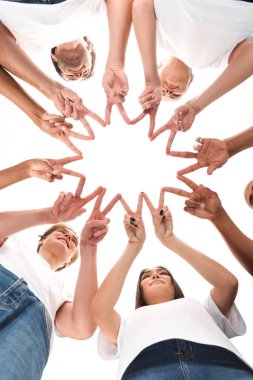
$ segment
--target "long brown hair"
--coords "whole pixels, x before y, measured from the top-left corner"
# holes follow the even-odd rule
[[[143,306],[146,306],[147,304],[144,299],[141,286],[141,280],[143,273],[148,269],[146,268],[141,271],[139,275],[136,292],[136,296],[135,309],[139,308]],[[165,270],[171,278],[175,291],[175,299],[184,298],[184,296],[183,292],[177,282],[174,278],[170,271],[166,268],[162,266],[157,266],[157,268]]]
[[[41,247],[43,239],[44,240],[55,231],[61,229],[66,229],[72,231],[76,236],[76,237],[78,241],[78,237],[75,231],[70,227],[66,224],[62,224],[64,223],[60,224],[56,224],[51,227],[47,230],[41,235],[39,235],[40,239],[38,243],[37,250],[37,252],[38,254]],[[71,263],[74,263],[77,259],[79,256],[79,249],[78,246],[72,257],[71,258]],[[62,267],[57,269],[56,271],[59,271],[65,268],[65,266]]]

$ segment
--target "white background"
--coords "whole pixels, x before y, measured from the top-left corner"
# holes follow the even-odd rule
[[[183,187],[175,176],[176,171],[189,165],[195,161],[166,157],[165,150],[168,133],[164,133],[152,143],[147,139],[148,125],[148,118],[134,126],[128,126],[123,122],[116,109],[112,112],[112,124],[104,128],[90,120],[97,139],[90,142],[74,140],[83,153],[83,160],[68,166],[83,173],[88,177],[83,194],[88,194],[101,184],[108,189],[105,198],[105,204],[118,192],[122,193],[130,206],[135,208],[139,191],[146,191],[155,204],[158,200],[159,192],[162,185]],[[245,358],[253,365],[251,338],[253,332],[252,319],[252,278],[239,264],[232,255],[222,238],[210,222],[193,217],[183,211],[184,199],[171,194],[166,194],[166,202],[172,211],[175,234],[185,241],[221,263],[237,276],[240,282],[240,286],[236,302],[248,326],[247,334],[233,341]],[[0,134],[1,170],[29,158],[60,158],[73,155],[71,151],[60,142],[43,133],[18,109],[2,96],[0,100],[1,124]],[[193,127],[186,134],[178,133],[173,146],[173,150],[191,150],[197,136],[223,139],[244,130],[252,124],[253,116],[252,101],[253,83],[252,78],[210,106],[197,117]],[[165,265],[171,270],[187,296],[203,301],[210,289],[210,285],[186,263],[172,252],[165,249],[155,237],[149,213],[144,205],[144,218],[147,234],[147,239],[143,249],[130,271],[116,309],[125,316],[134,308],[135,288],[139,271],[144,267],[156,265]],[[204,184],[217,192],[225,208],[238,226],[247,235],[252,237],[252,210],[247,206],[243,196],[244,188],[251,179],[252,150],[247,150],[232,158],[226,165],[211,176],[207,176],[206,169],[202,169],[188,176],[196,182]],[[106,362],[99,358],[96,351],[96,334],[88,341],[77,341],[66,338],[55,338],[53,350],[43,376],[43,380],[66,379],[114,379],[118,362]],[[33,209],[51,206],[60,191],[75,191],[78,179],[66,176],[63,180],[50,184],[37,179],[30,179],[14,185],[1,191],[0,196],[1,210]],[[97,53],[97,66],[95,75],[87,81],[75,83],[64,83],[76,91],[83,99],[85,104],[94,111],[103,116],[105,105],[105,98],[101,84],[108,46],[106,22],[104,18],[94,22],[93,40]],[[119,203],[109,215],[111,220],[109,233],[98,249],[98,274],[100,283],[122,252],[127,241],[122,222],[124,213]],[[131,118],[136,116],[141,110],[138,104],[138,96],[144,88],[143,77],[139,54],[132,34],[127,53],[126,70],[129,79],[130,89],[125,106]],[[171,117],[173,109],[199,93],[219,75],[219,70],[199,70],[194,72],[195,78],[187,95],[177,103],[162,103],[157,119],[157,127],[161,126]],[[32,57],[48,74],[58,80],[45,51]],[[79,263],[59,274],[70,288],[74,289]],[[56,112],[52,103],[31,87],[25,86],[29,93],[50,112]],[[48,227],[41,226],[21,233],[35,250],[37,236]],[[87,207],[87,213],[70,223],[79,233],[93,207],[90,203]],[[83,128],[78,122],[74,122],[75,131],[83,132]]]

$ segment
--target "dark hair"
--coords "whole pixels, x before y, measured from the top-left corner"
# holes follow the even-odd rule
[[[75,231],[70,227],[66,224],[55,224],[47,230],[41,235],[39,235],[40,239],[37,248],[37,252],[38,254],[41,247],[43,239],[44,240],[55,231],[59,230],[60,229],[66,229],[72,231],[76,236],[78,241],[78,238]],[[71,263],[74,263],[77,259],[79,255],[79,250],[78,247],[71,258]],[[66,267],[64,266],[62,267],[57,269],[56,271],[60,271]]]
[[[139,275],[136,292],[136,296],[135,309],[137,309],[143,306],[146,306],[147,304],[144,299],[141,286],[141,280],[143,273],[148,269],[146,268],[141,271]],[[165,270],[171,278],[175,291],[175,299],[184,298],[184,296],[183,292],[177,282],[174,278],[170,271],[166,268],[162,266],[157,266],[157,268]]]
[[[87,36],[84,36],[83,38],[85,42],[86,42],[92,46],[91,57],[91,70],[89,76],[84,79],[86,79],[90,77],[94,74],[94,68],[96,60],[96,53],[93,45]],[[59,66],[57,61],[54,60],[52,55],[55,55],[55,51],[57,47],[58,46],[56,46],[51,49],[51,60],[56,71],[62,79],[67,80],[64,76]]]

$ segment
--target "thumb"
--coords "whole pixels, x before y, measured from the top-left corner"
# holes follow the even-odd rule
[[[211,163],[208,168],[207,170],[207,174],[210,175],[218,168],[219,168],[220,164],[220,162],[218,161],[214,161],[216,162]]]

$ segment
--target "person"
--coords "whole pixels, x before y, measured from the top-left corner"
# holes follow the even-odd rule
[[[190,128],[197,114],[214,101],[241,83],[252,75],[252,55],[253,43],[250,36],[253,32],[252,28],[253,14],[253,5],[247,2],[234,0],[230,1],[206,1],[204,8],[202,2],[170,1],[165,3],[160,0],[135,0],[133,4],[133,22],[143,64],[145,77],[145,89],[139,99],[144,112],[135,120],[138,121],[148,113],[152,112],[155,118],[162,95],[178,99],[186,92],[193,78],[191,68],[220,67],[227,66],[215,82],[200,94],[185,104],[177,108],[171,119],[154,133],[154,123],[149,132],[149,138],[153,140],[166,130],[170,130],[170,135],[165,152],[169,152],[177,131],[185,131]],[[157,32],[156,21],[162,36],[165,48],[171,53],[172,57],[162,69],[159,76],[156,59],[156,36]],[[226,14],[226,20],[224,20],[223,14]]]
[[[96,54],[93,45],[89,39],[84,33],[91,29],[90,25],[94,16],[100,13],[104,7],[104,0],[69,1],[59,0],[27,0],[15,1],[1,1],[0,8],[1,20],[22,48],[32,53],[40,49],[46,50],[51,52],[51,60],[56,71],[64,80],[73,80],[86,79],[93,75],[96,58]],[[14,8],[20,15],[20,20],[13,20],[10,15]],[[51,27],[55,31],[51,34]]]
[[[132,4],[133,0],[126,0],[122,2],[118,2],[117,0],[107,0],[106,3],[107,15],[109,31],[109,50],[104,74],[102,84],[107,98],[107,102],[105,112],[105,120],[106,124],[110,124],[111,119],[110,118],[113,105],[116,105],[124,121],[128,124],[130,124],[130,120],[123,105],[129,89],[128,80],[127,76],[124,70],[126,49],[132,23]]]
[[[75,92],[49,77],[35,65],[25,52],[16,42],[14,37],[4,24],[2,15],[3,11],[3,1],[0,4],[0,15],[1,19],[0,26],[0,66],[37,89],[45,95],[48,99],[52,100],[56,108],[66,117],[71,117],[76,120],[78,120],[84,116],[88,116],[97,121],[103,126],[105,126],[104,122],[100,117],[83,105],[83,101]],[[46,23],[47,28],[52,35],[52,31]],[[38,16],[38,5],[36,5]],[[13,16],[9,18],[13,20]],[[30,35],[34,38],[33,34]]]
[[[49,182],[53,182],[57,179],[60,180],[63,178],[63,174],[69,175],[85,179],[85,176],[82,174],[74,171],[70,169],[66,169],[64,166],[69,163],[82,159],[82,156],[74,156],[70,157],[66,157],[61,159],[29,159],[11,167],[1,170],[0,171],[0,190],[6,187],[23,180],[34,177],[39,178],[45,180]]]
[[[91,194],[84,198],[79,195],[61,193],[52,207],[44,209],[13,212],[0,212],[1,225],[0,230],[0,239],[35,225],[57,223],[40,236],[36,255],[23,244],[13,237],[3,244],[0,250],[0,291],[1,295],[0,306],[0,349],[1,379],[5,380],[18,379],[36,380],[41,378],[52,344],[54,325],[58,335],[65,336],[75,339],[87,339],[93,335],[96,325],[91,314],[91,302],[97,289],[97,279],[96,260],[97,244],[103,239],[107,232],[109,220],[106,216],[118,200],[119,196],[114,197],[104,210],[100,211],[101,204],[106,190],[100,187]],[[80,267],[73,300],[64,288],[62,281],[53,273],[70,266],[78,257],[80,249]],[[75,218],[86,210],[82,207],[95,197],[97,197],[92,213],[82,230],[79,244],[76,233],[65,222]]]
[[[95,138],[95,136],[85,116],[90,112],[83,105],[83,109],[79,111],[79,120],[87,132],[87,135],[80,134],[72,130],[73,126],[70,122],[69,124],[62,115],[57,115],[49,113],[32,98],[17,82],[7,71],[0,67],[0,93],[14,103],[18,107],[44,132],[54,138],[58,139],[64,143],[64,144],[78,155],[82,155],[82,153],[74,144],[70,139],[70,137],[76,138],[82,140],[91,140]],[[93,114],[95,119],[97,117]]]
[[[217,193],[202,185],[198,185],[188,178],[178,175],[178,179],[191,188],[192,192],[190,192],[180,189],[172,187],[165,187],[164,190],[187,198],[184,209],[187,212],[197,217],[210,220],[223,237],[229,248],[232,253],[242,266],[253,276],[253,256],[252,252],[253,248],[253,241],[242,232],[233,221],[223,206]],[[244,192],[245,199],[249,207],[253,208],[253,181],[250,181],[247,185]]]
[[[253,147],[253,126],[244,131],[237,134],[226,139],[222,140],[217,139],[213,138],[202,138],[200,137],[196,138],[196,143],[193,148],[197,151],[195,152],[184,151],[182,152],[174,151],[170,151],[170,156],[190,159],[195,158],[198,162],[178,171],[178,175],[183,175],[197,170],[203,167],[207,167],[207,174],[210,175],[218,168],[222,167],[231,157],[246,149]]]
[[[253,379],[253,371],[243,360],[228,338],[245,333],[245,325],[234,303],[238,286],[238,280],[226,268],[185,243],[174,235],[172,223],[172,217],[167,206],[164,206],[164,190],[160,193],[159,207],[155,208],[146,194],[140,194],[136,212],[132,211],[122,197],[121,201],[127,213],[124,219],[124,224],[128,239],[127,245],[122,255],[113,267],[99,288],[92,303],[92,311],[94,319],[101,330],[98,340],[98,349],[101,356],[105,359],[120,357],[117,379],[127,380],[156,379],[177,379],[188,378],[201,379],[205,378],[212,379],[222,378],[241,379]],[[194,268],[213,287],[204,305],[190,298],[185,298],[181,289],[171,273],[165,267],[161,266],[146,269],[141,272],[137,286],[136,299],[136,310],[124,321],[114,307],[118,300],[128,272],[131,266],[143,247],[145,239],[145,229],[142,219],[142,208],[143,196],[151,212],[156,235],[163,245],[177,254]]]

